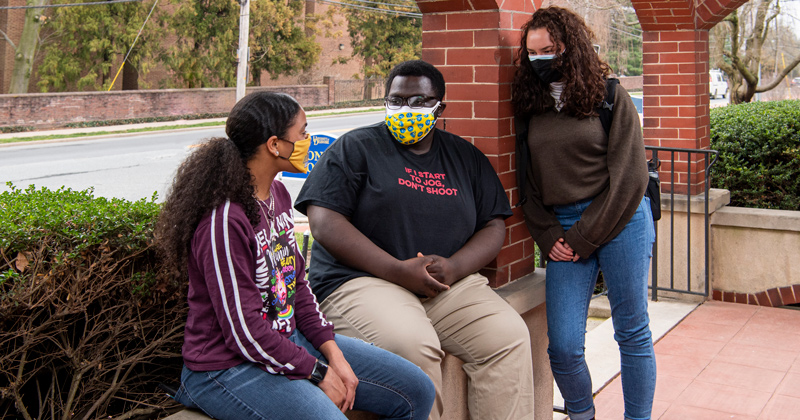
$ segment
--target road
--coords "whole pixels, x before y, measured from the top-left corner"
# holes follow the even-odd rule
[[[156,192],[159,201],[163,201],[177,168],[193,148],[205,139],[217,136],[224,136],[224,127],[220,127],[197,130],[184,130],[131,135],[112,138],[75,140],[53,143],[23,144],[0,148],[0,191],[9,191],[5,183],[10,181],[18,188],[26,188],[29,184],[54,189],[64,186],[78,191],[93,187],[95,196],[133,200],[148,199]],[[308,121],[310,134],[327,133],[336,137],[354,128],[382,121],[384,113],[380,111],[367,113],[321,117],[309,117]],[[294,200],[302,185],[303,179],[285,178],[285,182]]]
[[[724,98],[714,99],[710,99],[709,104],[710,102],[710,107],[713,108],[722,106],[726,106],[730,104],[730,100],[729,95],[725,95],[727,96]]]
[[[639,114],[641,115],[643,111],[643,101],[641,93],[637,93],[630,95],[636,107]],[[730,102],[728,95],[724,98],[714,99],[710,99],[710,107],[712,108],[720,106],[727,106]]]
[[[194,146],[211,137],[224,135],[224,127],[197,130],[160,132],[122,136],[113,138],[75,140],[53,143],[21,144],[0,148],[0,192],[9,190],[5,183],[10,181],[18,188],[26,188],[29,184],[54,189],[65,186],[74,190],[93,188],[95,196],[133,200],[152,197],[157,192],[158,201],[163,201],[176,169]],[[321,117],[309,117],[309,133],[326,133],[336,137],[354,128],[382,121],[384,115],[382,111],[366,113]],[[302,185],[303,179],[285,178],[284,182],[294,200]],[[711,101],[713,107],[727,104],[728,98]]]

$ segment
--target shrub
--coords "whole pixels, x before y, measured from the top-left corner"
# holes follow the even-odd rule
[[[228,113],[206,113],[202,114],[190,114],[170,116],[150,117],[146,117],[126,119],[112,120],[89,121],[69,123],[64,124],[63,127],[74,128],[99,127],[107,126],[159,122],[183,120],[209,119],[218,118],[227,118]]]
[[[14,133],[30,131],[34,131],[35,129],[34,127],[30,126],[3,126],[1,127],[0,128],[0,133]]]
[[[36,189],[19,190],[11,185],[11,191],[0,194],[0,418],[63,418],[80,419],[116,417],[156,416],[178,405],[157,391],[158,382],[178,382],[182,364],[180,353],[186,309],[185,291],[159,270],[155,255],[152,231],[159,208],[154,199],[133,202],[93,197],[91,190],[84,191]]]
[[[728,189],[731,193],[731,205],[745,207],[796,210],[800,209],[800,100],[749,103],[712,109],[710,115],[711,137],[711,148],[719,152],[718,163],[713,167],[712,187]]]

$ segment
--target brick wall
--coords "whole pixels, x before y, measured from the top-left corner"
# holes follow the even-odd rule
[[[228,112],[235,103],[235,88],[210,88],[212,89],[172,90],[154,90],[37,94],[13,95],[0,95],[0,126],[33,126],[42,128],[60,126],[66,123],[184,115]],[[258,87],[248,88],[247,93],[264,90],[284,92],[293,96],[303,107],[328,105],[328,85],[308,85],[304,86]]]

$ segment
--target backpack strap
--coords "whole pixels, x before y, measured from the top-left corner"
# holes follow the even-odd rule
[[[599,118],[608,137],[613,119],[613,112],[615,93],[616,86],[619,84],[619,80],[615,78],[608,78],[606,81],[606,96],[602,104],[598,109]]]

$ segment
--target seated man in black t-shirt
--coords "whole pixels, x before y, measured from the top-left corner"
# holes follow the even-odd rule
[[[505,237],[504,219],[512,215],[505,191],[487,158],[470,143],[457,136],[435,128],[436,119],[444,112],[445,84],[442,74],[429,63],[418,60],[401,63],[392,70],[386,84],[386,122],[350,131],[333,143],[310,173],[296,201],[296,210],[308,215],[315,240],[309,281],[336,333],[360,338],[396,353],[419,365],[433,380],[438,394],[430,419],[438,419],[442,413],[440,364],[445,351],[462,359],[468,380],[469,411],[472,419],[533,419],[533,377],[528,329],[517,313],[488,286],[486,277],[476,273],[496,257]]]

